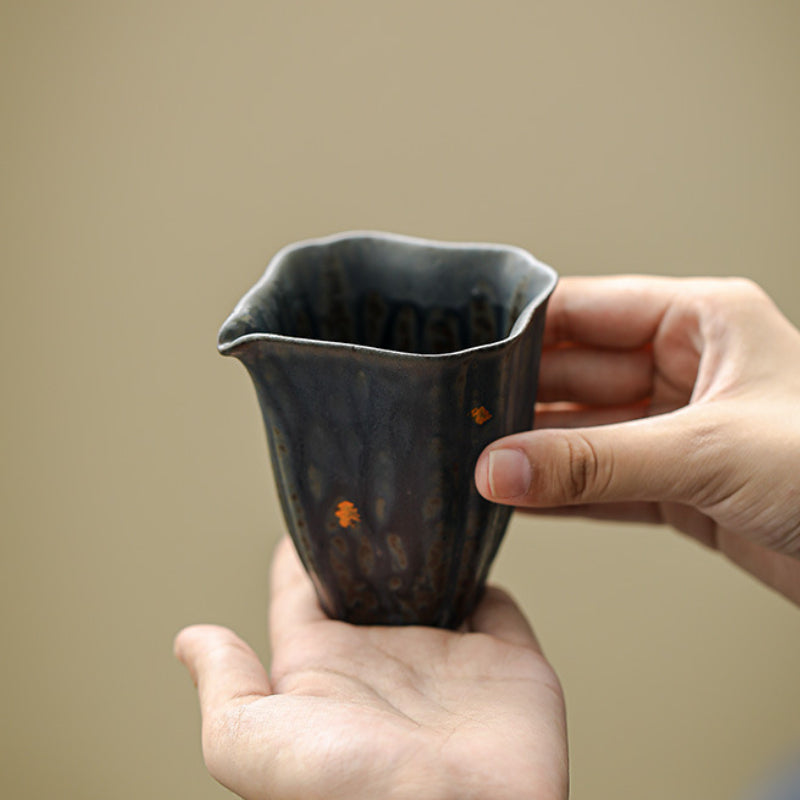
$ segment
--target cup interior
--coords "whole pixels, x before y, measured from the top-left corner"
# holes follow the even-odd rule
[[[292,247],[278,255],[259,284],[250,292],[220,333],[221,346],[247,334],[269,334],[300,339],[352,344],[411,354],[444,354],[489,344],[507,338],[525,308],[551,286],[551,274],[522,250],[493,246],[452,246],[376,236],[356,236]]]

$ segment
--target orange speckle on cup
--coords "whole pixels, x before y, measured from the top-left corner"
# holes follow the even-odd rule
[[[346,501],[341,501],[338,505],[335,513],[341,527],[346,528],[350,527],[360,522],[360,516],[357,508],[352,502]]]
[[[492,414],[483,406],[479,406],[472,409],[470,413],[475,423],[482,426],[487,421],[492,418]]]

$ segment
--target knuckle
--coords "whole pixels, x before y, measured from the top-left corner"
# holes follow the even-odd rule
[[[763,313],[764,308],[773,304],[764,289],[751,279],[742,277],[725,279],[724,308],[728,315],[734,318],[743,319]]]
[[[600,472],[600,465],[597,452],[591,441],[575,431],[574,435],[565,438],[565,445],[567,449],[566,467],[562,479],[562,493],[571,500],[580,502],[596,494]]]
[[[727,278],[699,279],[695,286],[694,299],[698,306],[706,311],[735,312],[742,310],[753,304],[760,304],[768,300],[768,296],[762,287],[750,278],[742,277],[729,277]]]
[[[733,277],[725,280],[729,290],[734,296],[750,299],[762,297],[767,295],[758,283],[747,277]]]
[[[743,326],[755,324],[773,305],[767,293],[752,279],[741,277],[702,279],[692,296],[689,305],[703,332],[703,338],[707,341],[726,341],[731,330],[741,330]]]
[[[734,454],[740,441],[735,418],[728,421],[726,411],[718,405],[714,410],[714,415],[707,414],[695,421],[691,429],[687,431],[681,448],[686,454],[683,475],[676,482],[676,497],[684,500],[699,508],[710,511],[731,504],[742,491],[742,479],[736,468],[737,462]]]
[[[773,548],[779,553],[799,559],[800,559],[800,522],[792,521],[786,528],[779,530],[775,538]]]

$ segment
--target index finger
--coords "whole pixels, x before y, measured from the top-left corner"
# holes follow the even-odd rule
[[[680,279],[642,276],[613,276],[609,277],[565,277],[560,280],[549,303],[546,317],[544,343],[545,347],[565,343],[574,343],[599,347],[629,349],[640,348],[652,340],[667,309],[676,296]]]

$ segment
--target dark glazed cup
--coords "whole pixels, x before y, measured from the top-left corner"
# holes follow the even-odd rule
[[[274,257],[260,281],[246,294],[219,332],[219,351],[244,362],[255,385],[266,426],[275,477],[287,525],[301,559],[315,585],[323,609],[332,617],[363,624],[418,624],[456,628],[475,606],[507,525],[511,509],[486,502],[476,491],[472,472],[482,448],[500,437],[532,427],[546,304],[557,280],[555,272],[518,247],[480,244],[450,244],[379,233],[349,233],[287,246]]]

